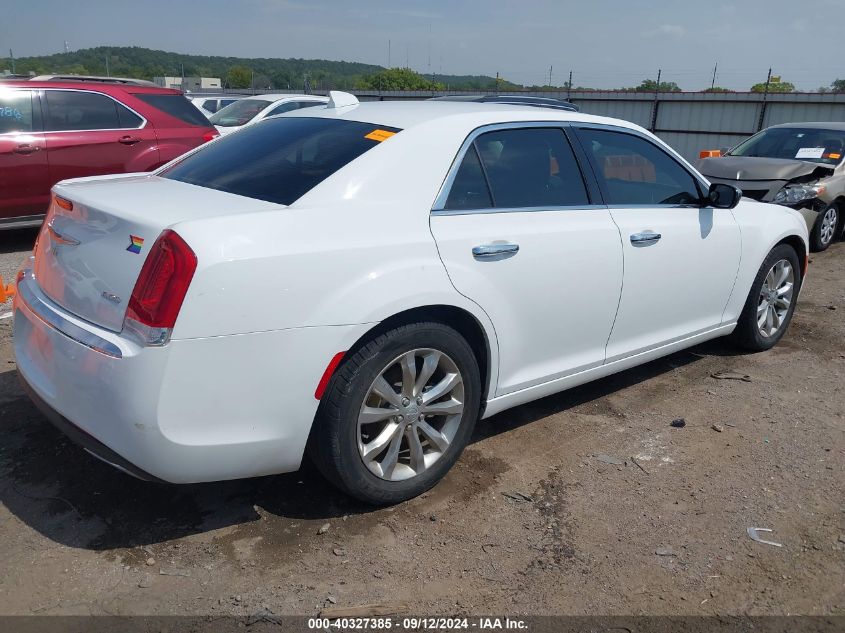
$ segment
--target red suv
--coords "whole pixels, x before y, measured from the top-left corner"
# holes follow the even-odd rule
[[[14,80],[0,82],[0,229],[40,225],[47,208],[52,185],[63,179],[115,173],[150,171],[193,148],[217,136],[217,132],[202,113],[178,91],[129,82],[123,83],[96,81],[41,81]]]

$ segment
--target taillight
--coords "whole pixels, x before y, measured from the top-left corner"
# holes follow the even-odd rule
[[[204,134],[202,138],[204,142],[208,142],[218,137],[219,133],[215,131],[209,131]]]
[[[183,239],[172,230],[165,230],[154,243],[145,261],[130,297],[124,323],[124,327],[140,337],[144,345],[163,345],[169,340],[170,332],[174,326],[197,265],[196,255]]]

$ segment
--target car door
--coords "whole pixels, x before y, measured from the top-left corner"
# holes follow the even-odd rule
[[[554,124],[516,125],[477,130],[464,145],[431,214],[430,226],[443,262],[456,289],[486,311],[495,327],[499,345],[499,380],[497,396],[601,365],[617,308],[623,275],[620,236],[608,210],[599,202],[593,182],[585,178],[564,129]]]
[[[621,233],[624,257],[624,281],[618,314],[607,347],[607,362],[677,341],[719,326],[738,271],[741,250],[740,231],[731,211],[706,207],[703,183],[675,157],[651,139],[632,130],[592,126],[575,126],[582,145],[589,157],[604,198]]]
[[[6,225],[15,222],[38,219],[28,216],[38,216],[45,213],[48,207],[50,186],[44,136],[40,126],[40,108],[37,93],[26,89],[0,89],[0,223]]]
[[[44,91],[44,118],[47,148],[50,165],[50,178],[53,184],[63,179],[150,169],[160,162],[155,131],[140,115],[106,95],[90,91],[49,89]]]

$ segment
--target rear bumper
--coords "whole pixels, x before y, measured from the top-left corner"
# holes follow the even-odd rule
[[[75,425],[47,404],[35,391],[24,378],[20,375],[20,383],[30,399],[55,427],[74,442],[99,459],[139,479],[160,483],[167,483],[162,480],[144,471],[121,456],[104,444]]]
[[[166,346],[143,348],[120,336],[74,317],[44,295],[32,276],[24,276],[14,303],[14,345],[19,374],[32,398],[54,424],[96,456],[144,480],[185,483],[242,478],[294,471],[299,467],[318,403],[313,392],[329,360],[339,351],[347,349],[369,326],[312,327],[195,339],[172,340]],[[105,341],[120,349],[120,356],[105,353],[90,341]],[[64,320],[52,322],[48,311]]]

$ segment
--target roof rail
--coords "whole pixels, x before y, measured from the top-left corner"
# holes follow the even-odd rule
[[[70,82],[74,81],[85,82],[112,83],[152,87],[161,87],[150,81],[132,78],[95,76],[81,75],[66,75],[52,74],[50,75],[41,75],[28,78],[32,81],[59,81]]]

